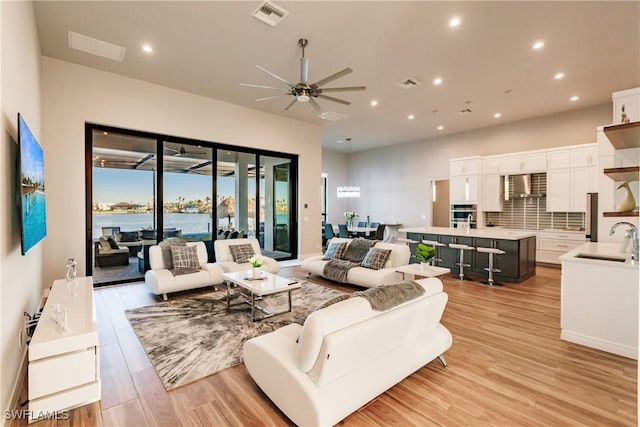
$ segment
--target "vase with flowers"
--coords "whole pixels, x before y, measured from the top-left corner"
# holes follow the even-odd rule
[[[356,212],[352,211],[346,211],[344,213],[346,220],[346,224],[347,228],[349,228],[353,226],[353,222],[356,217],[358,217],[358,215]]]
[[[262,268],[265,263],[264,259],[260,256],[254,255],[248,259],[248,261],[251,266],[251,277],[254,279],[260,279],[262,276]]]

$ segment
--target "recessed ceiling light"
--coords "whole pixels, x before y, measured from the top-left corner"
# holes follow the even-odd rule
[[[336,143],[338,144],[342,144],[346,141],[342,140],[336,140]]]
[[[570,101],[574,102],[580,99],[579,96],[572,96],[570,99]]]
[[[371,106],[374,107],[378,105],[378,101],[376,100],[372,100],[370,103]]]
[[[559,80],[563,78],[564,78],[565,74],[561,72],[559,72],[555,74],[554,79]]]
[[[499,113],[495,113],[493,117],[495,118],[499,118],[501,117],[501,113],[497,112]]]
[[[461,20],[459,18],[455,17],[449,21],[449,26],[452,27],[457,27],[461,22]]]
[[[153,51],[153,50],[152,46],[148,44],[144,44],[142,47],[142,50],[146,53],[152,53]]]
[[[533,49],[540,49],[544,46],[544,42],[542,41],[536,41],[533,45]]]
[[[439,130],[443,130],[444,128],[445,127],[441,125],[436,128]]]
[[[442,78],[437,77],[437,78],[434,79],[433,84],[436,85],[440,85],[442,82]]]
[[[408,114],[408,119],[411,120],[412,120],[416,117],[412,114],[410,114],[409,116]]]

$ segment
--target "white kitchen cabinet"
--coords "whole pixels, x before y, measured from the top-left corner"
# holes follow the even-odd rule
[[[594,166],[594,167],[571,168],[570,191],[570,203],[568,212],[586,212],[586,194],[589,192],[598,192],[598,168]]]
[[[499,157],[492,157],[490,158],[483,158],[481,166],[481,172],[483,175],[496,174],[496,176],[499,172]]]
[[[571,166],[571,150],[568,149],[564,150],[556,150],[547,152],[547,170],[557,169],[570,168]]]
[[[573,168],[577,167],[596,166],[598,165],[598,148],[596,144],[591,145],[579,148],[575,148],[571,150],[571,167]]]
[[[581,233],[557,232],[541,231],[537,237],[537,252],[536,261],[542,263],[560,265],[561,263],[559,257],[585,243],[586,241],[585,235]]]
[[[622,124],[622,105],[625,105],[625,112],[630,122],[635,122],[640,121],[640,87],[612,93],[613,109],[613,119],[612,124]]]
[[[540,172],[545,172],[547,167],[546,162],[546,152],[538,152],[532,153],[506,156],[499,158],[499,173],[502,175],[527,173]]]
[[[450,203],[477,204],[478,198],[478,175],[468,175],[466,176],[454,176],[450,177]]]
[[[546,212],[568,212],[570,208],[571,182],[571,173],[569,168],[562,169],[548,170],[547,173],[547,181]]]
[[[480,158],[465,158],[463,159],[454,159],[450,160],[450,176],[461,176],[478,174],[480,172],[481,162]]]
[[[494,174],[482,176],[481,193],[481,198],[480,207],[483,212],[501,212],[503,209],[503,198],[502,189],[503,187],[500,175]]]

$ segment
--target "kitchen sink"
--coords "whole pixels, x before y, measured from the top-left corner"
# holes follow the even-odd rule
[[[627,258],[618,257],[614,256],[602,255],[594,254],[580,253],[575,256],[575,258],[578,258],[589,259],[606,261],[621,262],[625,262]]]

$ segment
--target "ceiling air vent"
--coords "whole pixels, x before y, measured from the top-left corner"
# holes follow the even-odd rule
[[[395,84],[398,86],[404,89],[408,89],[416,86],[421,84],[422,83],[418,80],[413,78],[408,78],[404,80],[397,83]]]
[[[97,39],[81,34],[70,31],[68,31],[68,43],[69,47],[78,50],[95,55],[116,61],[122,62],[125,52],[125,48],[120,46],[116,45]]]
[[[253,16],[261,21],[273,26],[277,24],[289,14],[289,12],[280,6],[268,1],[266,1],[258,7],[253,13]]]
[[[328,112],[324,112],[318,116],[322,119],[330,121],[337,121],[345,119],[347,116],[343,114],[331,111],[326,111]]]

